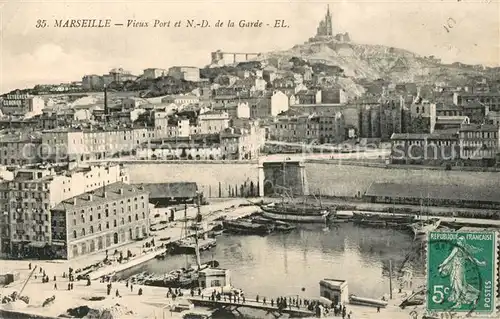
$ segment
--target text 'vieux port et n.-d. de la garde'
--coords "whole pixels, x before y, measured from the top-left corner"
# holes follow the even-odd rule
[[[237,28],[259,28],[264,27],[283,28],[287,28],[288,26],[284,20],[279,19],[275,20],[270,23],[265,23],[259,19],[255,20],[241,20],[235,21],[229,20],[225,21],[219,20],[212,22],[205,19],[199,20],[192,19],[175,21],[155,19],[153,20],[146,20],[128,19],[124,23],[117,21],[113,23],[111,19],[58,19],[54,21],[54,27],[59,28],[108,28],[114,26],[123,26],[129,28],[146,28],[150,27],[157,28],[167,28],[172,27],[177,28],[181,27],[194,28],[207,28],[214,27],[218,28],[222,27]],[[46,20],[37,20],[37,28],[43,28],[49,26]]]

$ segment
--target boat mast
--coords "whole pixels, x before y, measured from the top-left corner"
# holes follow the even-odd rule
[[[195,247],[196,259],[198,270],[199,272],[201,269],[201,261],[199,249],[198,232],[198,225],[195,225]],[[200,203],[201,202],[200,198],[200,194],[197,194],[197,213],[196,222],[197,222],[201,220]]]

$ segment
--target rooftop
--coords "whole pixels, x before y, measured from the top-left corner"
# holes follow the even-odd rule
[[[495,125],[487,124],[465,124],[460,127],[460,131],[478,131],[497,132],[499,131],[499,127]]]
[[[455,139],[458,137],[454,134],[428,133],[393,133],[391,137],[391,140],[423,140],[427,139],[431,140],[436,139]]]
[[[63,201],[54,207],[53,210],[65,211],[76,208],[80,208],[88,206],[93,206],[97,204],[104,203],[124,198],[133,197],[137,196],[139,194],[147,194],[148,191],[132,185],[126,184],[122,182],[118,182],[100,188],[93,191],[82,194]]]
[[[152,183],[138,184],[134,184],[135,187],[143,187],[145,191],[149,192],[149,196],[151,199],[164,198],[192,198],[197,196],[198,188],[196,182],[177,182],[175,183]]]

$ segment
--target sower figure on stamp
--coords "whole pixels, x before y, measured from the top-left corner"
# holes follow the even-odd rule
[[[486,266],[486,261],[480,261],[472,255],[483,250],[475,247],[474,247],[466,243],[464,237],[459,237],[457,241],[457,246],[453,248],[450,254],[439,266],[438,270],[441,275],[450,277],[451,290],[448,299],[448,301],[455,303],[451,308],[458,308],[462,306],[462,304],[475,304],[479,298],[481,292],[467,282],[465,276],[465,265],[468,260],[478,266]]]

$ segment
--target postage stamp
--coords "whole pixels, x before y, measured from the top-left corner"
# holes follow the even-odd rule
[[[497,241],[496,232],[429,232],[427,244],[427,310],[431,312],[482,313],[494,313],[496,309],[497,281]]]

